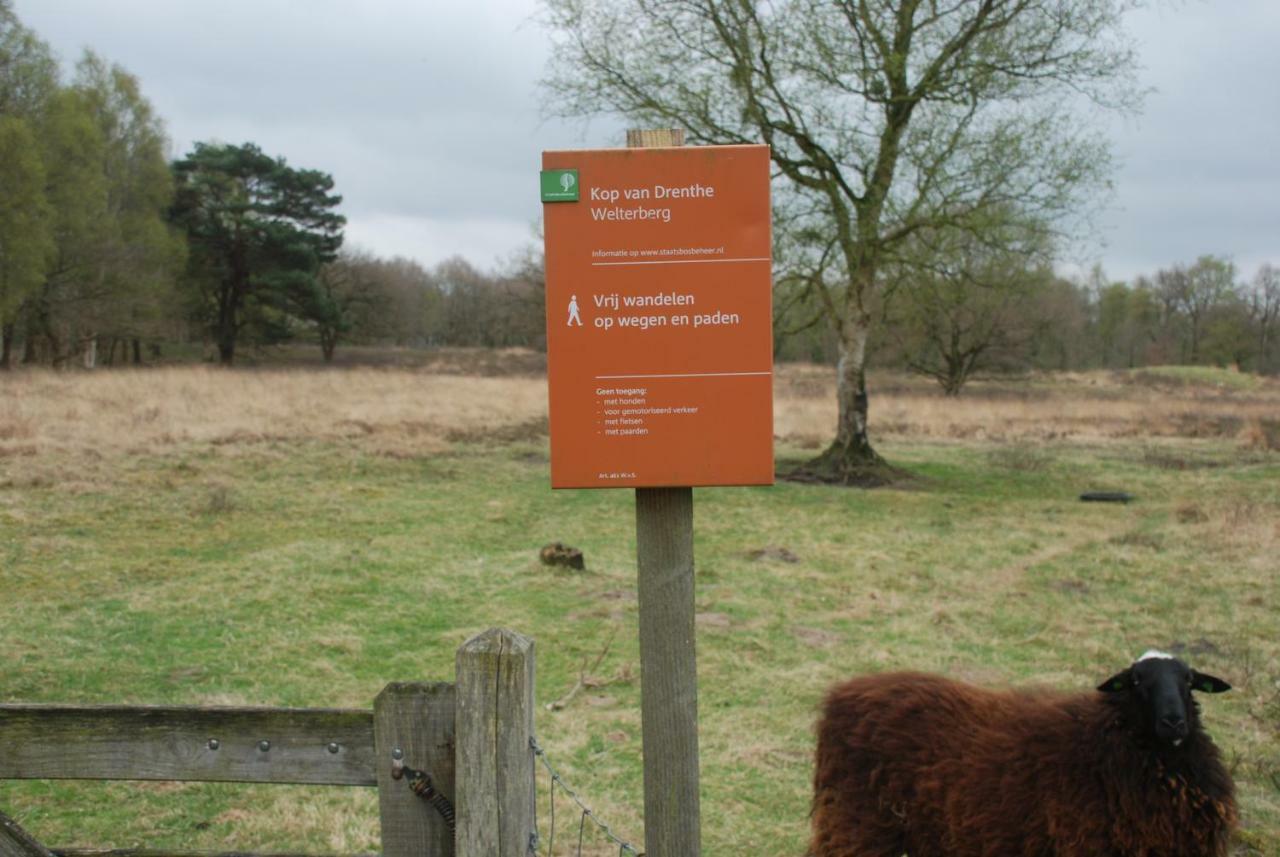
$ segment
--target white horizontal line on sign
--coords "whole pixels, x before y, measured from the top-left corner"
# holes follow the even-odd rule
[[[769,257],[754,257],[750,258],[710,259],[649,260],[617,262],[591,262],[592,266],[623,266],[687,264],[710,263],[764,262],[772,261]]]
[[[705,373],[663,374],[596,375],[595,380],[614,379],[640,379],[663,378],[684,378],[715,377],[772,376],[772,371],[762,372],[739,372]]]

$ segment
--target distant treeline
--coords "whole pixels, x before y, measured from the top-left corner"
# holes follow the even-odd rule
[[[535,246],[488,272],[456,257],[431,268],[342,246],[343,219],[329,174],[291,166],[253,146],[198,143],[183,157],[170,163],[163,126],[132,74],[88,52],[66,76],[46,43],[16,19],[9,0],[0,0],[0,367],[135,364],[196,357],[232,364],[238,346],[311,341],[329,360],[342,345],[545,347],[542,253]],[[1268,264],[1244,277],[1226,258],[1204,257],[1125,282],[1110,282],[1100,270],[1081,283],[1053,275],[1048,241],[1039,250],[1009,246],[990,240],[919,241],[883,269],[873,314],[871,363],[883,368],[905,368],[934,378],[951,394],[978,373],[1135,367],[1176,363],[1232,365],[1264,373],[1280,373],[1280,271]],[[775,354],[781,360],[835,361],[836,341],[820,296],[838,294],[841,286],[787,273],[788,249],[780,248],[775,290]]]
[[[899,282],[886,285],[884,305],[874,309],[884,321],[872,346],[877,366],[904,368],[935,378],[949,392],[956,392],[971,374],[1055,370],[1119,369],[1176,364],[1208,364],[1268,374],[1280,372],[1280,268],[1265,263],[1245,278],[1228,259],[1206,255],[1189,264],[1177,264],[1125,282],[1109,280],[1099,268],[1082,282],[1055,276],[1048,267],[1013,268],[980,282],[949,277],[945,272],[904,271]],[[827,362],[835,358],[833,335],[820,325],[807,326],[809,309],[803,300],[788,301],[784,293],[777,302],[775,320],[777,357],[784,360],[797,359]]]
[[[290,165],[252,145],[198,143],[184,157],[169,163],[163,126],[133,75],[89,52],[66,75],[47,44],[17,18],[9,0],[0,0],[0,369],[19,363],[51,366],[141,363],[199,352],[229,365],[238,346],[313,340],[329,360],[343,342],[407,345],[538,345],[542,338],[540,262],[532,255],[511,261],[500,273],[485,273],[456,258],[427,271],[412,261],[379,259],[357,249],[341,249],[344,221],[330,175]]]

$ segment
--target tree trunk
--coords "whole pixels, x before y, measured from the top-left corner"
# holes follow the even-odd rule
[[[70,355],[71,354],[63,352],[61,338],[55,333],[50,325],[46,325],[44,334],[44,338],[47,344],[49,353],[50,363],[55,369],[61,369]]]
[[[0,326],[0,370],[9,370],[11,366],[12,343],[15,326],[12,322]]]
[[[796,480],[873,487],[887,485],[903,475],[884,460],[872,447],[868,433],[868,399],[865,374],[866,345],[870,331],[870,318],[863,315],[844,321],[838,338],[837,389],[838,410],[835,440],[819,457],[804,464],[788,477]]]
[[[336,332],[326,331],[322,330],[320,334],[320,341],[324,362],[328,364],[333,361],[338,338]]]
[[[215,336],[219,354],[220,365],[229,366],[233,364],[237,336],[236,309],[233,301],[228,297],[224,297],[220,305]]]
[[[241,258],[237,257],[232,266],[232,271],[220,285],[218,296],[218,312],[214,334],[219,352],[219,362],[225,366],[232,366],[240,324],[240,308],[249,290],[247,263]]]
[[[30,302],[25,304],[27,308],[26,316],[23,354],[22,363],[26,365],[33,365],[40,359],[37,342],[42,334],[42,330],[37,317],[41,311],[39,303]]]

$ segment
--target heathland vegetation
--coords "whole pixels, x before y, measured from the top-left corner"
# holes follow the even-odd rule
[[[456,645],[489,625],[506,625],[534,636],[538,654],[538,737],[564,776],[612,826],[640,842],[642,819],[633,503],[628,491],[552,492],[547,487],[546,388],[536,351],[436,350],[430,363],[408,363],[421,352],[355,352],[365,366],[238,371],[196,366],[91,373],[27,371],[0,377],[0,685],[7,700],[31,702],[365,706],[386,681],[448,678]],[[1173,651],[1236,687],[1204,702],[1204,720],[1232,767],[1244,816],[1238,854],[1274,855],[1280,847],[1280,653],[1274,630],[1280,544],[1280,389],[1276,381],[1221,369],[1057,373],[1014,382],[977,381],[957,400],[913,375],[879,374],[872,428],[888,456],[915,474],[911,482],[869,493],[783,482],[772,488],[696,491],[696,567],[705,854],[802,854],[806,839],[816,704],[830,683],[858,672],[897,668],[930,669],[989,684],[1034,682],[1088,689],[1151,646]],[[376,800],[363,790],[0,782],[0,806],[51,845],[344,852],[376,850]],[[779,367],[775,407],[780,466],[792,467],[828,441],[835,405],[829,369],[795,363]],[[555,540],[583,549],[586,571],[552,570],[538,563],[539,547]],[[1136,500],[1121,506],[1078,502],[1083,490],[1129,491]],[[561,793],[557,854],[577,840]],[[586,686],[558,711],[547,710],[584,677]],[[548,842],[546,787],[538,813]],[[596,840],[586,854],[617,854]]]

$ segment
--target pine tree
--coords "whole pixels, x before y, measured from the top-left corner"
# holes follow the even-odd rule
[[[290,310],[307,304],[306,296],[319,290],[316,281],[321,265],[334,259],[340,246],[345,218],[334,211],[342,197],[332,194],[333,178],[320,171],[290,168],[283,158],[272,158],[251,142],[238,146],[197,143],[192,153],[173,165],[177,193],[171,216],[187,233],[189,249],[189,281],[195,286],[200,310],[217,345],[221,364],[232,365],[240,333],[251,321],[276,330],[288,325]]]

